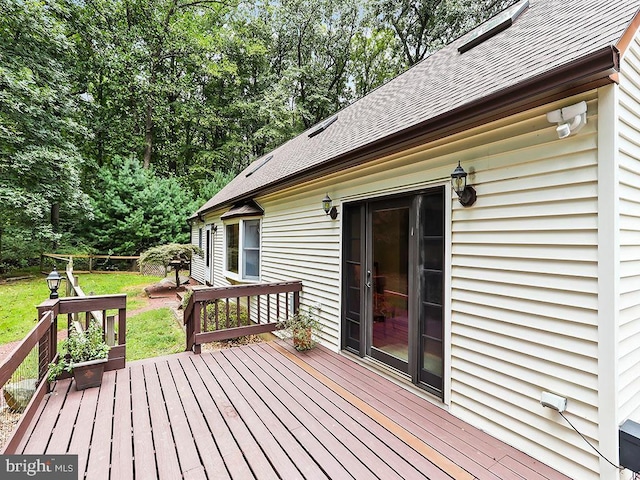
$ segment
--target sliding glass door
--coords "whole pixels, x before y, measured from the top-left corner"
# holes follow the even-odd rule
[[[443,340],[444,208],[444,188],[437,188],[411,195],[354,203],[345,206],[344,214],[343,317],[342,329],[343,347],[362,356],[368,356],[384,363],[436,394],[441,395],[444,363]]]

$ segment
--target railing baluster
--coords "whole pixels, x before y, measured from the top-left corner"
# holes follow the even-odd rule
[[[280,293],[276,293],[276,318],[279,319],[280,319]]]
[[[260,324],[261,322],[261,300],[262,300],[260,295],[258,295],[257,298],[257,323]]]
[[[204,313],[203,320],[203,331],[205,332],[209,331],[208,328],[208,310],[209,302],[203,302],[203,309]]]
[[[216,331],[219,330],[219,302],[217,299],[214,301],[215,309],[215,329]]]
[[[247,326],[250,325],[251,321],[251,297],[249,296],[245,297],[247,298]]]
[[[265,323],[271,323],[271,316],[270,318],[271,310],[270,301],[271,295],[269,294],[267,294],[267,322]]]
[[[225,318],[226,318],[225,324],[226,328],[229,328],[229,322],[230,310],[229,303],[229,299],[227,296],[226,301],[226,314]]]

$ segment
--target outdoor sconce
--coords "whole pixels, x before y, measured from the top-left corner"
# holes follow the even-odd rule
[[[50,299],[56,299],[60,296],[58,294],[58,289],[63,278],[59,274],[54,265],[54,268],[47,277],[46,280],[48,287],[50,291]]]
[[[325,213],[331,217],[331,219],[335,220],[337,218],[338,214],[337,208],[334,206],[332,206],[332,200],[329,196],[328,194],[323,198],[322,203],[322,207]]]
[[[459,161],[458,165],[451,175],[453,188],[457,195],[461,204],[465,207],[472,206],[476,200],[476,192],[474,188],[467,185],[466,180],[467,174],[461,166]]]

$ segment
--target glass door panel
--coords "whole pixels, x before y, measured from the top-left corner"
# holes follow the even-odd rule
[[[409,264],[408,260],[409,250],[409,207],[390,208],[383,204],[373,207],[371,213],[371,230],[372,258],[371,262],[372,320],[371,355],[406,373],[409,356]]]
[[[343,347],[360,354],[361,321],[361,316],[363,297],[362,267],[363,237],[363,207],[359,205],[345,207],[345,218],[344,281],[343,334]]]
[[[441,189],[430,194],[424,195],[420,200],[419,224],[420,234],[419,257],[420,307],[419,311],[420,321],[420,360],[419,381],[428,389],[441,396],[443,387],[444,359],[443,339],[444,335],[443,301],[444,241],[444,197]]]

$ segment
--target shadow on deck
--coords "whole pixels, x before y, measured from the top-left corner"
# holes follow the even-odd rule
[[[71,380],[58,381],[52,393],[46,396],[15,453],[36,454],[79,454],[80,477],[91,480],[232,478],[237,479],[412,479],[567,479],[563,475],[448,414],[447,412],[346,357],[319,347],[304,354],[297,353],[282,342],[269,342],[196,355],[185,353],[128,364],[125,369],[105,373],[101,387],[77,392]]]

